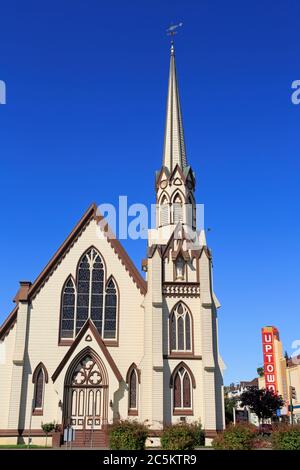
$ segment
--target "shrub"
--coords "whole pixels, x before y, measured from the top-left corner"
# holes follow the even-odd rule
[[[205,444],[205,434],[203,430],[200,422],[196,422],[192,424],[191,425],[192,429],[194,433],[195,442],[195,446],[197,447],[204,446]]]
[[[271,449],[272,447],[272,443],[270,437],[271,436],[266,436],[260,435],[255,438],[254,439],[252,443],[252,449]]]
[[[248,424],[238,424],[234,425],[230,425],[222,434],[220,434],[213,440],[212,445],[215,449],[230,450],[249,450],[253,448],[255,439],[258,434],[256,427]]]
[[[204,444],[204,433],[201,428],[201,423],[194,423],[190,424],[184,423],[179,423],[173,425],[167,426],[164,430],[161,437],[161,445],[163,449],[168,450],[191,450],[196,447]]]
[[[111,450],[144,450],[145,444],[146,438],[147,440],[148,431],[147,427],[143,424],[139,423],[135,421],[124,420],[116,423],[110,426],[109,433],[109,442]]]
[[[280,450],[300,450],[300,425],[296,425],[292,426],[288,425],[280,425],[273,430],[272,437],[271,437],[273,449]]]

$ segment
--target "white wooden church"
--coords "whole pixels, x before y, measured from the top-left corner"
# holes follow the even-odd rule
[[[213,291],[211,252],[206,245],[204,232],[196,232],[195,189],[195,175],[187,161],[176,72],[174,45],[171,49],[164,150],[161,170],[156,175],[156,202],[157,206],[156,229],[149,230],[147,255],[142,264],[147,277],[145,280],[117,239],[111,236],[108,227],[103,238],[97,234],[100,218],[95,203],[91,205],[34,282],[22,281],[14,300],[15,306],[1,327],[0,336],[3,360],[0,366],[0,443],[26,442],[29,436],[36,445],[44,440],[41,424],[55,421],[57,427],[52,439],[54,447],[61,444],[63,428],[71,425],[76,431],[75,445],[85,446],[103,446],[107,441],[107,425],[118,419],[135,419],[148,424],[152,437],[158,436],[165,425],[182,421],[192,422],[200,420],[208,441],[224,426],[222,363],[218,350],[217,311],[220,305]],[[191,232],[198,243],[190,244]]]

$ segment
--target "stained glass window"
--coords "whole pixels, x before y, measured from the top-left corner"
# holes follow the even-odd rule
[[[191,330],[192,326],[190,313],[188,309],[184,304],[180,302],[175,307],[170,317],[170,351],[192,351],[191,336]]]
[[[117,305],[117,301],[116,288],[113,279],[110,279],[107,285],[105,299],[105,309],[104,332],[104,338],[115,338],[116,334],[116,325]]]
[[[43,401],[44,381],[44,374],[42,368],[39,369],[36,379],[35,388],[34,409],[35,408],[41,409],[43,406]]]
[[[104,273],[103,264],[99,254],[94,248],[91,248],[82,258],[79,264],[77,276],[77,305],[76,328],[76,334],[78,333],[88,318],[91,318],[101,335],[102,333],[103,309],[103,291]]]
[[[62,301],[62,309],[61,332],[61,338],[73,338],[74,332],[74,324],[75,302],[75,287],[72,278],[69,278],[66,282],[63,290]]]
[[[129,385],[129,409],[136,409],[137,407],[137,374],[135,369],[132,369],[130,376]]]
[[[173,387],[173,405],[174,409],[190,409],[192,405],[191,398],[191,381],[190,376],[188,372],[184,367],[180,367],[180,368],[176,373],[174,378]]]
[[[63,288],[62,296],[61,317],[61,339],[74,338],[79,332],[89,318],[91,319],[102,337],[108,339],[116,338],[117,326],[117,288],[114,280],[111,277],[104,292],[105,279],[104,264],[98,251],[94,248],[90,248],[82,257],[79,262],[77,271],[76,286],[71,277],[68,278]]]

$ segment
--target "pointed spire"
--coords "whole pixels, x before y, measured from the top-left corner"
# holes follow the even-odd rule
[[[176,72],[175,57],[174,44],[172,40],[171,45],[171,49],[170,66],[168,91],[167,108],[165,134],[164,147],[163,162],[163,166],[167,167],[171,173],[177,163],[183,170],[187,165],[183,128],[182,119]]]

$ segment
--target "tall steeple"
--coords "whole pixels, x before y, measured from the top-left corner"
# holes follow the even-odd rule
[[[182,170],[187,166],[186,153],[182,119],[179,95],[176,72],[175,57],[174,45],[172,41],[171,46],[171,50],[170,65],[168,90],[167,107],[165,133],[163,159],[163,166],[168,168],[171,173],[177,164],[178,164]]]

